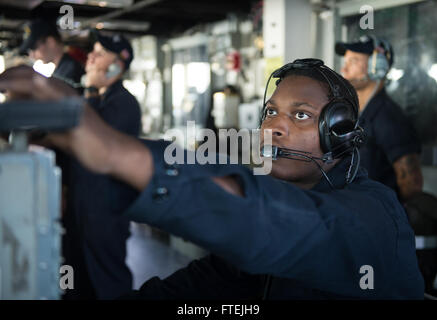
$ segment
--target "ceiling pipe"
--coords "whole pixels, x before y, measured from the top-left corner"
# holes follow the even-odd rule
[[[116,10],[107,14],[103,15],[87,20],[82,23],[81,24],[80,28],[82,29],[92,27],[99,22],[103,22],[120,16],[130,12],[138,10],[145,7],[150,6],[157,3],[163,1],[161,0],[144,0],[139,2],[138,2],[131,6],[127,8]]]

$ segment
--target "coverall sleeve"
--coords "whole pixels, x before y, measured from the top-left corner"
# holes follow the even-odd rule
[[[381,189],[369,194],[364,188],[357,192],[347,189],[325,193],[302,190],[289,183],[266,176],[255,176],[250,169],[239,165],[195,164],[167,165],[163,158],[168,143],[157,141],[144,141],[154,156],[154,175],[152,180],[126,212],[130,219],[157,227],[195,243],[232,263],[237,267],[252,274],[271,274],[278,277],[298,279],[308,286],[349,296],[374,296],[385,291],[393,284],[388,281],[390,272],[394,272],[399,237],[413,239],[410,229],[403,227],[407,219],[398,215],[399,209],[394,193],[381,195]],[[231,175],[237,177],[244,188],[244,197],[234,196],[213,182],[211,178]],[[369,264],[374,270],[374,282],[378,284],[378,290],[363,290],[360,286],[360,268]],[[185,164],[189,157],[188,150],[185,156]],[[416,270],[412,269],[412,277],[416,276]],[[384,201],[386,195],[390,201]]]

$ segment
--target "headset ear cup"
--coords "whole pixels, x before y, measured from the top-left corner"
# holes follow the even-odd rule
[[[319,136],[320,146],[323,153],[327,153],[331,151],[330,137],[329,126],[328,128],[329,122],[327,116],[329,113],[330,109],[332,105],[333,104],[329,103],[322,109],[322,111],[319,117]]]
[[[388,46],[385,42],[380,40],[374,36],[372,36],[374,50],[373,54],[369,57],[368,64],[368,75],[370,79],[376,81],[384,79],[388,72],[390,67],[388,59],[386,55],[386,51],[390,49],[386,46]],[[384,52],[379,51],[378,49],[382,49]]]
[[[375,81],[377,80],[381,80],[385,77],[388,72],[389,68],[389,64],[385,55],[381,53],[376,53],[378,54],[373,54],[369,57],[368,68],[368,74],[370,79]]]
[[[334,100],[325,106],[320,115],[319,120],[319,136],[321,149],[325,153],[331,152],[333,158],[337,158],[337,155],[347,152],[352,142],[354,141],[349,141],[354,138],[355,127],[357,123],[356,114],[352,105],[342,100]]]

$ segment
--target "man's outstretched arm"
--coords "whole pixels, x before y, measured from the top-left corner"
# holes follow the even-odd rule
[[[86,167],[92,171],[98,173],[111,175],[139,190],[143,190],[148,184],[154,172],[152,155],[147,147],[137,140],[112,128],[101,119],[91,107],[84,105],[83,114],[79,126],[68,132],[59,134],[50,134],[43,143],[53,145],[73,154]],[[78,95],[76,91],[61,81],[53,78],[48,79],[37,73],[32,68],[25,66],[19,66],[7,70],[0,75],[0,91],[7,91],[11,97],[18,99],[30,99],[43,101],[58,100],[68,96]],[[226,177],[212,178],[216,183],[229,192],[236,194],[242,194],[241,188],[232,178]]]

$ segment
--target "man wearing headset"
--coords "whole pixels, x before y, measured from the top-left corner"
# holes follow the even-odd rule
[[[86,104],[80,125],[69,133],[49,135],[49,140],[55,145],[74,154],[83,165],[95,172],[110,175],[138,190],[137,198],[125,209],[129,218],[158,227],[201,245],[213,254],[194,262],[165,279],[152,278],[128,298],[170,299],[342,299],[422,299],[424,294],[423,279],[418,269],[414,245],[414,236],[403,210],[392,190],[367,178],[365,171],[358,168],[358,148],[361,143],[362,131],[357,125],[358,99],[352,86],[339,75],[315,59],[303,59],[287,65],[271,74],[277,81],[277,89],[266,103],[261,129],[262,155],[274,157],[271,175],[255,175],[245,166],[212,164],[166,164],[164,155],[168,142],[135,139],[108,127]],[[59,99],[72,94],[50,79],[43,79],[22,68],[6,70],[0,77],[0,89],[30,92],[37,88],[42,99]],[[266,130],[271,130],[272,148]],[[24,80],[27,86],[17,85]]]
[[[407,201],[422,191],[423,181],[420,165],[420,157],[421,147],[415,131],[412,125],[398,105],[390,99],[385,90],[385,79],[388,72],[393,63],[393,51],[391,45],[386,41],[373,36],[364,36],[356,42],[350,43],[337,43],[335,49],[337,54],[344,56],[344,63],[341,71],[343,76],[352,83],[358,94],[360,107],[360,126],[364,128],[367,136],[367,143],[360,149],[362,166],[368,170],[369,177],[385,184],[396,191],[401,201]]]
[[[63,243],[63,254],[66,259],[65,263],[71,265],[75,271],[75,289],[66,291],[65,299],[113,299],[132,287],[132,276],[125,262],[126,256],[126,242],[129,236],[129,220],[122,217],[122,208],[136,195],[129,187],[107,176],[101,175],[88,170],[72,157],[68,157],[68,168],[63,167],[63,174],[67,176],[67,190],[66,213],[62,216],[66,232]],[[128,41],[121,35],[105,36],[95,32],[96,40],[93,50],[88,56],[85,75],[81,82],[85,85],[85,97],[87,102],[109,126],[132,137],[137,137],[141,129],[141,114],[139,105],[135,97],[122,86],[122,75],[128,70],[133,57],[133,51]]]

